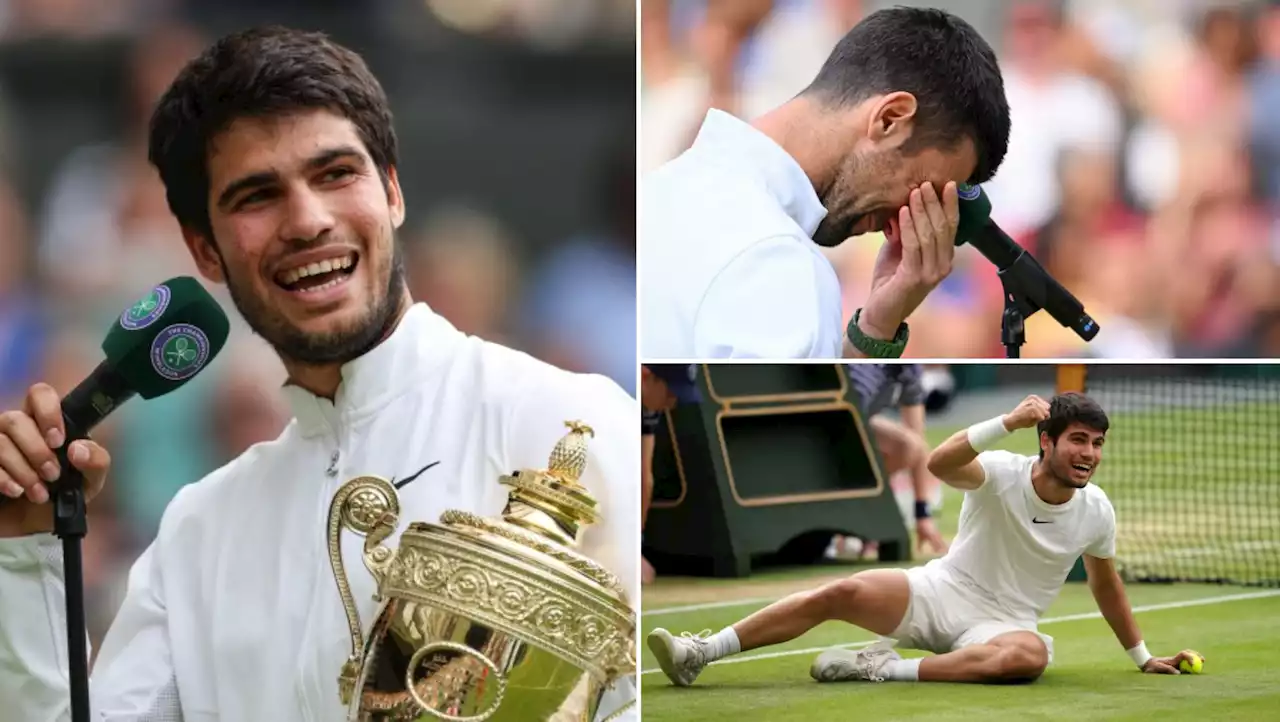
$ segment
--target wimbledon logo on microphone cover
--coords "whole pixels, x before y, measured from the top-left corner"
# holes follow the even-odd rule
[[[120,326],[127,330],[139,330],[150,326],[164,314],[170,302],[171,293],[167,286],[162,284],[153,289],[148,295],[124,311],[119,320]]]
[[[204,366],[209,357],[210,344],[207,336],[201,329],[189,323],[177,323],[162,330],[154,340],[151,346],[151,359],[154,370],[163,377],[172,381],[180,381],[190,378]]]
[[[962,184],[958,184],[957,189],[957,194],[960,199],[967,201],[972,201],[977,199],[981,193],[980,186],[976,185]]]

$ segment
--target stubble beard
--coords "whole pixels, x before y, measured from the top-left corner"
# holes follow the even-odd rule
[[[388,333],[397,319],[406,284],[402,246],[393,235],[392,240],[393,251],[387,281],[364,315],[350,326],[321,333],[306,332],[297,328],[271,309],[268,303],[257,297],[246,285],[242,286],[229,271],[220,251],[218,256],[232,301],[253,332],[263,338],[283,359],[305,365],[316,366],[346,363],[368,352]],[[360,263],[370,263],[370,258],[363,258]]]

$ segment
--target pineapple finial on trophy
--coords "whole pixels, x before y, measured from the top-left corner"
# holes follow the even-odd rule
[[[594,437],[593,428],[581,421],[566,421],[565,426],[570,430],[554,445],[545,470],[525,469],[500,477],[500,482],[511,489],[503,517],[505,521],[571,547],[577,545],[584,527],[599,522],[600,516],[597,501],[580,481],[588,463],[588,437]]]
[[[571,431],[559,440],[552,451],[548,465],[548,473],[557,477],[566,484],[577,485],[587,463],[587,436],[594,438],[594,429],[580,421],[566,421],[565,425]]]

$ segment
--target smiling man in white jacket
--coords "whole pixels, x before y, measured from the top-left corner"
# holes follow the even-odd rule
[[[400,531],[412,521],[435,521],[446,508],[498,515],[506,499],[497,477],[521,468],[543,468],[568,419],[582,420],[596,431],[582,483],[600,500],[604,521],[588,530],[580,549],[618,575],[635,605],[638,600],[639,447],[634,430],[638,404],[607,378],[567,373],[511,350],[463,334],[407,294],[395,231],[405,219],[391,118],[384,92],[357,55],[320,35],[270,27],[225,37],[186,67],[160,102],[152,119],[150,151],[195,262],[204,277],[226,285],[246,322],[275,348],[290,374],[286,392],[295,417],[277,440],[256,446],[201,481],[183,489],[167,509],[158,536],[133,567],[125,600],[100,649],[91,678],[93,719],[99,722],[250,720],[337,722],[345,717],[336,681],[351,646],[344,613],[326,554],[325,520],[332,495],[345,480],[365,474],[397,479],[401,504]],[[30,390],[23,408],[0,414],[0,492],[14,498],[0,508],[0,719],[39,722],[69,719],[62,562],[41,477],[64,438],[57,392],[39,383]],[[360,562],[361,539],[346,536],[342,551],[366,633],[375,615],[374,582]],[[90,496],[102,489],[110,463],[108,451],[88,440],[69,447],[70,462],[85,473]],[[617,709],[635,694],[629,677],[605,701],[602,711]]]

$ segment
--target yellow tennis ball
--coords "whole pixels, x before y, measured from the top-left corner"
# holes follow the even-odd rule
[[[1179,669],[1182,673],[1199,674],[1202,672],[1203,660],[1199,655],[1193,655],[1190,661],[1185,659],[1179,662]]]

